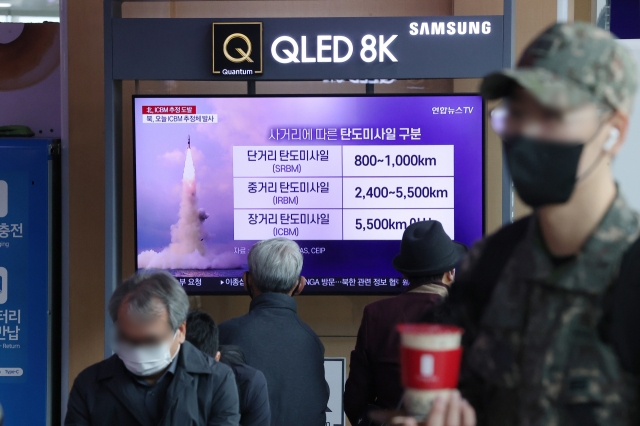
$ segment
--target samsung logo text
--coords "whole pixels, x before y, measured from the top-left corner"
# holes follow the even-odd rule
[[[476,21],[476,22],[422,22],[423,23],[414,22],[410,23],[409,27],[410,29],[409,34],[413,36],[418,35],[467,35],[482,34],[486,35],[491,33],[491,23],[488,21],[480,22]]]

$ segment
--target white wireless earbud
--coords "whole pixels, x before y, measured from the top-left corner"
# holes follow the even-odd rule
[[[618,129],[614,127],[610,130],[610,134],[608,138],[603,147],[604,151],[609,152],[617,142],[620,135],[620,133]]]

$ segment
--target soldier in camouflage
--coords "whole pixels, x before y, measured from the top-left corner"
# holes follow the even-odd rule
[[[534,209],[532,215],[497,232],[474,247],[458,272],[459,319],[467,330],[461,389],[477,411],[478,423],[492,426],[621,425],[639,424],[640,356],[636,336],[640,329],[640,305],[627,311],[621,319],[616,300],[639,299],[640,282],[618,284],[617,279],[624,257],[640,237],[640,216],[627,205],[612,176],[611,161],[624,143],[637,84],[634,58],[607,32],[584,23],[554,24],[528,46],[515,69],[509,69],[486,76],[480,90],[486,99],[503,99],[491,113],[492,126],[503,140],[506,158],[517,194]]]

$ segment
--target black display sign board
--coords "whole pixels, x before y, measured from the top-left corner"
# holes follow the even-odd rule
[[[151,19],[125,18],[113,19],[113,78],[118,80],[135,79],[180,80],[299,80],[354,79],[477,78],[503,66],[503,16],[439,16],[434,17],[326,18],[285,18],[220,20],[210,19]],[[262,39],[257,36],[261,29]]]

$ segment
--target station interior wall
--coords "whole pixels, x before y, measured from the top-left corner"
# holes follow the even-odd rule
[[[104,165],[103,0],[98,0],[68,1],[67,16],[68,34],[69,118],[69,370],[69,386],[82,369],[104,358]],[[327,17],[498,15],[503,13],[503,0],[284,0],[280,1],[220,1],[128,2],[123,4],[123,17],[175,18],[180,17],[216,18]],[[123,279],[133,273],[135,268],[133,139],[131,100],[132,94],[247,94],[247,82],[124,81],[122,87],[123,110],[122,207],[122,251]],[[375,296],[301,296],[297,297],[300,317],[312,327],[324,343],[327,355],[350,358],[364,306],[380,298]],[[485,179],[486,230],[491,233],[501,225],[502,185],[502,166],[500,141],[487,125]],[[516,6],[516,56],[533,36],[557,19],[557,0],[519,0]],[[387,84],[375,84],[375,93],[448,93],[477,91],[479,79],[439,79],[435,80],[402,80]],[[256,94],[365,93],[365,85],[346,82],[293,82],[256,82]],[[208,312],[219,322],[248,312],[249,296],[200,296],[191,298],[192,305]],[[570,17],[591,21],[591,0],[571,0]],[[526,208],[516,201],[515,216],[526,214]]]

